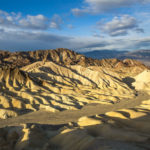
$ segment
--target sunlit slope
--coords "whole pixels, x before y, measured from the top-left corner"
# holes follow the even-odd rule
[[[146,150],[150,148],[149,142],[150,136],[150,114],[149,116],[150,110],[150,100],[146,101],[144,101],[143,104],[137,107],[129,109],[122,109],[117,111],[111,112],[106,113],[106,114],[89,117],[84,117],[80,118],[76,125],[76,127],[73,127],[73,122],[71,127],[71,124],[67,127],[61,130],[60,133],[51,139],[50,142],[51,145],[55,145],[58,149],[65,150],[70,150],[68,149],[77,150],[90,150],[88,149],[97,150],[114,150],[118,149],[127,150],[127,149],[132,150]]]
[[[114,150],[118,149],[125,150],[146,150],[150,149],[149,141],[150,137],[150,100],[146,100],[141,105],[134,108],[126,109],[121,109],[116,111],[110,112],[103,114],[99,114],[95,116],[87,117],[89,116],[82,117],[76,122],[71,122],[67,124],[63,125],[62,124],[54,126],[50,125],[30,124],[23,124],[19,126],[0,128],[0,149],[23,150],[35,150],[33,149],[42,150],[86,150]]]
[[[17,113],[29,111],[31,110],[34,111],[41,109],[48,110],[53,112],[68,109],[78,109],[87,104],[92,103],[96,103],[111,104],[116,103],[125,98],[132,98],[135,96],[136,92],[123,82],[121,78],[111,71],[105,71],[105,69],[94,70],[87,67],[76,65],[71,66],[71,65],[64,66],[53,62],[37,62],[30,65],[26,66],[21,69],[11,69],[9,68],[1,69],[0,79],[1,89],[0,101],[1,105],[1,109],[12,110]]]
[[[25,68],[24,69],[33,77],[35,77],[41,80],[43,80],[43,86],[47,87],[49,89],[54,93],[63,94],[63,95],[67,94],[68,95],[69,94],[77,98],[78,101],[82,102],[82,97],[87,97],[87,101],[83,101],[83,102],[87,102],[89,103],[93,101],[94,102],[105,102],[105,100],[107,104],[107,99],[113,102],[115,102],[115,100],[127,97],[130,95],[131,97],[134,96],[134,91],[132,90],[124,83],[118,78],[113,76],[112,72],[108,72],[106,73],[101,69],[98,71],[91,70],[90,68],[84,67],[78,65],[70,66],[61,66],[55,63],[51,62],[46,62],[46,63],[38,67],[34,68],[31,69],[29,65]],[[91,100],[88,101],[88,96]],[[80,97],[79,101],[78,97]],[[110,96],[109,98],[107,97]]]
[[[137,90],[141,90],[145,91],[150,94],[150,70],[146,70],[136,76],[135,79],[135,83],[134,81],[133,85],[133,87],[134,85]]]

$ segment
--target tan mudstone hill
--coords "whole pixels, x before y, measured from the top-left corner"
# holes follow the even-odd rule
[[[133,77],[141,72],[146,69],[146,66],[135,60],[126,59],[126,60],[111,59],[95,60],[69,50],[65,49],[58,49],[54,50],[48,50],[42,51],[42,50],[27,52],[15,52],[13,53],[0,51],[1,62],[0,75],[0,107],[1,111],[0,118],[5,118],[15,116],[32,111],[43,110],[47,110],[52,112],[65,110],[68,109],[79,109],[88,104],[92,103],[109,104],[113,104],[118,103],[122,100],[132,98],[137,95],[137,91],[132,86],[130,81]]]
[[[79,119],[76,125],[76,127],[71,127],[71,125],[60,131],[60,133],[51,139],[50,142],[51,146],[53,143],[58,149],[65,150],[70,150],[68,149],[77,150],[91,150],[89,149],[96,150],[114,150],[118,149],[125,150],[146,150],[150,149],[150,144],[149,146],[150,138],[150,100],[148,100],[143,102],[143,104],[134,108],[128,109],[122,109],[117,111],[111,112],[107,112],[106,114],[102,115],[98,115],[90,117],[83,117]]]
[[[65,49],[56,49],[58,50],[53,50],[26,52],[17,52],[13,53],[0,51],[0,56],[1,60],[0,65],[0,121],[0,135],[0,150],[149,150],[150,148],[150,102],[149,98],[150,90],[150,72],[146,66],[137,61],[129,59],[122,60],[114,59],[95,60]],[[137,105],[136,107],[136,102],[138,95],[148,99]],[[96,109],[108,108],[106,106],[109,108],[102,113],[94,113],[100,110],[93,110]],[[69,116],[74,117],[73,121],[67,121]],[[78,121],[74,119],[78,117]],[[101,107],[95,107],[99,105]],[[119,107],[120,105],[124,107]]]
[[[67,124],[63,125],[64,124],[56,125],[44,125],[31,123],[29,124],[23,124],[19,126],[5,127],[0,129],[0,150],[36,150],[81,150],[125,150],[146,150],[150,149],[150,144],[149,146],[150,138],[150,100],[145,100],[141,105],[133,108],[125,109],[121,109],[116,111],[108,112],[106,113],[88,117],[89,116],[82,117],[76,122],[71,122]]]
[[[11,69],[9,68],[0,70],[1,75],[0,76],[1,92],[0,99],[1,109],[6,109],[6,114],[2,113],[0,118],[6,118],[6,116],[11,117],[7,112],[8,110],[13,111],[12,116],[16,116],[18,114],[25,113],[29,111],[46,110],[54,112],[69,109],[78,109],[82,107],[87,104],[93,103],[108,104],[112,104],[119,103],[122,99],[132,98],[136,96],[136,90],[132,89],[125,83],[123,81],[120,76],[116,73],[112,71],[106,70],[104,68],[94,69],[77,65],[67,65],[65,66],[57,64],[53,62],[37,62],[26,66],[21,69]]]
[[[144,90],[150,94],[150,70],[146,70],[136,76],[135,79],[135,83],[134,81],[133,86],[136,86],[134,87],[138,90]]]

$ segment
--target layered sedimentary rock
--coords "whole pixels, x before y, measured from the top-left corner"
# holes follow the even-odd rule
[[[99,70],[96,70],[78,65],[74,65],[62,66],[53,62],[37,62],[30,65],[26,66],[21,69],[1,69],[0,82],[1,86],[1,90],[0,101],[2,109],[11,110],[19,114],[28,111],[34,111],[42,109],[51,111],[53,112],[68,109],[78,109],[89,103],[93,103],[112,104],[117,103],[121,100],[125,98],[132,98],[136,95],[136,91],[130,88],[127,84],[123,82],[119,76],[117,78],[115,73],[104,69],[99,68]]]
[[[149,93],[150,95],[150,70],[146,70],[144,71],[140,74],[138,74],[135,78],[135,83],[134,81],[133,86],[136,86],[134,87],[138,90],[143,90]]]
[[[79,109],[86,105],[91,103],[110,104],[118,103],[122,100],[128,98],[132,98],[136,96],[137,92],[131,84],[131,79],[136,80],[132,77],[142,72],[146,67],[139,62],[134,60],[127,59],[122,61],[117,59],[111,59],[95,60],[76,53],[72,51],[63,49],[58,49],[56,50],[37,51],[29,52],[17,52],[13,53],[7,52],[1,52],[1,56],[0,81],[0,108],[3,113],[1,113],[0,118],[5,118],[15,116],[32,111],[43,110],[47,110],[53,112],[60,111],[68,109]]]
[[[150,107],[150,100],[148,100],[143,102],[143,104],[137,107],[129,109],[122,109],[117,111],[111,112],[107,112],[106,114],[102,115],[98,115],[90,117],[81,117],[77,123],[76,127],[66,127],[66,129],[64,129],[57,135],[50,140],[50,142],[58,147],[58,149],[67,150],[71,149],[74,150],[88,150],[90,149],[95,150],[99,149],[108,150],[114,150],[118,149],[127,150],[127,149],[132,150],[145,150],[150,148],[149,142],[150,136],[150,129],[149,125],[150,121],[149,117]]]
[[[86,117],[82,117],[76,122],[71,122],[67,124],[63,125],[58,125],[52,126],[52,125],[28,124],[23,124],[19,126],[0,128],[0,150],[35,150],[33,149],[40,150],[84,150],[96,150],[100,149],[105,150],[114,150],[118,149],[127,150],[146,150],[150,149],[149,141],[150,139],[150,125],[149,127],[150,121],[150,100],[145,100],[141,105],[133,108],[127,109],[121,109],[116,111],[108,112],[104,114],[99,114],[95,116]]]
[[[17,52],[13,53],[0,51],[1,64],[0,71],[0,119],[6,119],[1,121],[4,128],[0,128],[0,150],[74,150],[114,150],[118,149],[125,150],[146,150],[150,149],[149,143],[150,141],[150,114],[150,100],[146,99],[138,106],[130,108],[130,106],[123,107],[123,109],[112,109],[113,111],[108,110],[101,114],[93,112],[94,116],[78,114],[89,108],[92,109],[96,104],[100,104],[113,107],[117,102],[120,106],[120,103],[127,100],[128,102],[132,99],[133,103],[141,90],[144,93],[150,94],[150,72],[146,66],[137,61],[128,59],[123,60],[111,59],[95,60],[65,49],[59,49],[55,50],[26,52]],[[46,120],[36,117],[33,122],[34,113],[40,115],[43,111],[46,116],[45,118],[49,119],[49,123],[51,123],[50,116],[54,119],[59,119],[56,114],[63,113],[57,111],[63,111],[65,110],[72,115],[79,116],[77,121],[65,121],[65,124],[47,124]],[[67,119],[67,115],[61,119]],[[72,110],[82,109],[77,111],[72,111]],[[37,111],[39,112],[29,113],[33,111]],[[51,115],[47,116],[49,111]],[[46,124],[42,124],[40,121],[44,122]],[[21,114],[23,116],[16,117]],[[34,121],[38,122],[39,124],[35,123]],[[14,121],[17,121],[15,125]]]
[[[50,61],[63,65],[73,65],[92,66],[100,66],[112,68],[116,68],[121,69],[121,67],[135,67],[135,66],[140,69],[143,68],[143,69],[147,67],[146,66],[139,62],[135,60],[129,59],[122,60],[116,59],[106,59],[98,60],[90,58],[88,58],[83,55],[67,49],[59,48],[60,49],[52,50],[40,50],[34,51],[16,52],[0,51],[0,55],[1,63],[2,64],[8,65],[12,67],[21,67],[39,61],[44,61],[42,62]]]

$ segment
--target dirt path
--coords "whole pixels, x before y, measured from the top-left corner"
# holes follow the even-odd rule
[[[131,99],[121,100],[119,103],[111,105],[95,104],[93,104],[85,106],[80,110],[68,110],[54,113],[45,111],[39,111],[30,113],[16,117],[7,119],[5,120],[0,120],[0,128],[2,127],[9,126],[13,126],[27,123],[31,123],[48,124],[55,125],[66,124],[69,122],[76,122],[78,119],[79,118],[83,116],[90,116],[98,114],[102,114],[107,112],[110,111],[114,111],[123,108],[132,108],[136,106],[140,105],[143,100],[147,100],[150,99],[150,96],[143,92],[139,92],[137,97],[135,99]]]

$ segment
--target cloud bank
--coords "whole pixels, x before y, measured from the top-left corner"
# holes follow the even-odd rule
[[[97,30],[94,34],[94,36],[86,35],[82,35],[77,36],[77,34],[69,36],[63,32],[61,32],[63,21],[59,15],[53,15],[53,17],[49,18],[41,14],[35,15],[28,15],[24,16],[20,13],[8,13],[4,11],[0,10],[0,49],[13,51],[18,50],[28,50],[45,49],[66,48],[72,49],[78,51],[106,50],[125,50],[142,49],[146,49],[150,47],[150,39],[149,34],[146,38],[145,36],[139,38],[138,34],[135,36],[129,36],[131,32],[139,33],[143,33],[144,29],[140,27],[138,20],[134,17],[129,15],[124,15],[113,17],[110,21],[104,22],[101,21],[97,23]],[[74,26],[70,22],[66,24],[66,28],[70,31],[70,29],[74,31]],[[99,31],[104,33],[104,36],[96,33]],[[55,29],[53,33],[51,30],[51,29]],[[60,32],[54,32],[58,30]]]
[[[140,28],[139,27],[138,22],[134,17],[127,15],[123,15],[119,17],[114,17],[111,21],[103,24],[101,21],[97,23],[98,28],[103,32],[110,35],[111,36],[122,36],[127,35],[129,31],[134,31],[138,33],[143,33],[144,31],[144,29]]]
[[[84,0],[82,5],[81,8],[73,8],[72,11],[74,15],[79,16],[86,13],[91,14],[97,14],[109,12],[114,11],[120,8],[129,7],[139,4],[139,5],[143,5],[147,3],[150,3],[150,0]]]

